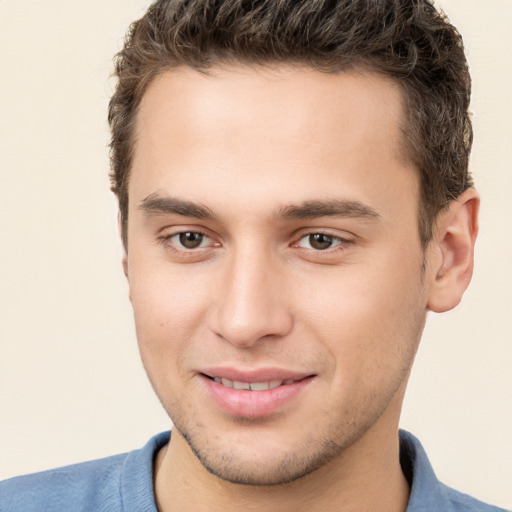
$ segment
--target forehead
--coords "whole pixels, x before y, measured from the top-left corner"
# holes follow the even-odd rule
[[[372,136],[376,136],[379,127],[392,128],[391,136],[399,138],[403,115],[402,96],[397,83],[382,75],[357,69],[335,73],[320,72],[307,67],[275,66],[241,66],[223,68],[215,67],[202,73],[188,67],[182,67],[161,74],[154,79],[144,95],[138,114],[138,132],[151,137],[156,129],[168,134],[188,136],[191,130],[195,137],[213,138],[231,129],[238,135],[251,131],[251,137],[260,136],[263,140],[269,136],[268,128],[277,135],[278,130],[283,130],[288,137],[315,141],[322,137],[328,142],[331,137],[326,136],[346,124],[359,131],[374,127]],[[226,140],[231,146],[235,145],[239,137],[232,137]],[[388,144],[392,139],[386,138]]]
[[[325,73],[302,67],[237,67],[213,68],[204,74],[189,68],[182,68],[161,74],[151,83],[142,100],[138,114],[136,143],[130,189],[141,198],[162,189],[176,195],[187,196],[193,186],[196,193],[211,191],[214,184],[223,183],[223,192],[232,191],[242,202],[252,200],[273,183],[282,187],[283,202],[288,194],[293,201],[309,200],[311,195],[324,196],[343,178],[344,195],[355,195],[362,184],[369,195],[380,195],[384,181],[393,182],[393,173],[410,184],[416,178],[404,161],[401,150],[403,109],[401,91],[395,82],[378,74],[356,70],[337,73]]]

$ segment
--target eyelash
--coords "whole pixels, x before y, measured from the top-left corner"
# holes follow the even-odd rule
[[[184,247],[178,242],[171,241],[176,237],[189,234],[198,235],[204,237],[201,243],[206,239],[214,240],[205,233],[201,231],[195,230],[187,230],[173,233],[159,237],[159,242],[167,248],[179,254],[186,253],[198,252],[202,250],[208,249],[210,247],[203,247],[199,246],[196,248],[188,248]],[[219,242],[213,245],[220,246]]]
[[[220,243],[216,242],[204,232],[199,230],[188,230],[173,233],[159,237],[159,242],[173,252],[181,255],[186,254],[190,255],[209,250],[216,247],[220,247]],[[348,244],[352,244],[356,241],[321,231],[312,231],[302,235],[298,240],[290,246],[301,249],[309,253],[319,257],[326,257],[336,253],[346,250]],[[192,248],[187,248],[183,246],[181,242],[177,241],[173,242],[174,238],[183,236],[184,235],[198,235],[203,237],[200,244],[209,239],[214,242],[212,245],[204,247],[200,245]],[[300,245],[303,240],[309,239],[309,245],[311,246],[311,237],[315,237],[320,235],[329,239],[331,245],[323,249],[311,247],[304,247]]]
[[[334,235],[326,232],[319,231],[317,232],[310,232],[305,234],[300,237],[298,241],[293,244],[294,247],[298,247],[314,253],[319,255],[326,254],[333,254],[331,253],[345,250],[347,245],[354,243],[354,240],[349,239]],[[324,249],[320,249],[309,247],[304,247],[299,244],[304,240],[309,239],[309,245],[311,245],[312,239],[310,238],[320,236],[330,239],[331,245]]]

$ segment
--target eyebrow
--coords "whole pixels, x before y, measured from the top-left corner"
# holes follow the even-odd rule
[[[149,215],[168,214],[175,214],[183,216],[192,217],[200,219],[213,220],[217,218],[211,209],[201,204],[176,198],[171,196],[162,196],[157,193],[153,193],[142,200],[139,208]]]
[[[375,209],[359,201],[353,200],[313,200],[297,204],[286,205],[278,208],[274,214],[274,218],[287,220],[302,219],[312,219],[327,216],[335,216],[353,218],[360,218],[379,219],[380,215]],[[149,215],[173,214],[207,220],[214,220],[218,219],[211,209],[204,205],[170,196],[162,196],[157,193],[152,193],[141,201],[140,208]]]
[[[353,218],[360,218],[379,219],[380,215],[375,209],[357,200],[338,200],[328,200],[324,201],[320,200],[306,201],[297,205],[289,205],[279,208],[276,214],[276,218],[293,219],[312,219],[327,216],[335,216]]]

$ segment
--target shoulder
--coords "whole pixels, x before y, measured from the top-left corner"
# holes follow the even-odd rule
[[[111,512],[135,510],[155,511],[152,484],[152,463],[155,452],[168,441],[168,432],[154,437],[141,449],[127,453],[32,474],[16,477],[0,482],[0,512],[74,512],[84,512],[93,510],[99,512]]]
[[[443,484],[440,484],[441,492],[445,495],[446,499],[451,505],[454,512],[506,512],[505,509],[494,506],[476,499],[470,495],[459,492]]]
[[[428,512],[432,511],[455,512],[506,512],[505,510],[482,502],[469,495],[459,492],[445,485],[438,480],[423,448],[418,439],[408,432],[400,430],[400,460],[403,471],[411,486],[411,492],[407,512]]]
[[[13,478],[0,483],[0,512],[21,511],[73,510],[78,511],[85,510],[84,504],[88,510],[119,510],[114,504],[120,500],[120,485],[121,469],[127,454],[97,460]],[[99,502],[105,506],[98,506]]]

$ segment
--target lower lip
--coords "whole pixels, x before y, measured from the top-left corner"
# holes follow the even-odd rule
[[[239,417],[252,418],[264,417],[276,412],[284,406],[300,393],[307,386],[311,383],[313,377],[308,377],[286,385],[282,385],[272,389],[255,391],[247,390],[239,390],[225,386],[209,378],[202,376],[206,388],[212,398],[221,409],[228,413]]]

